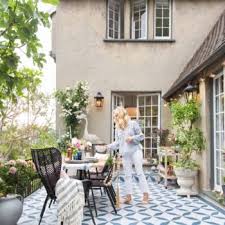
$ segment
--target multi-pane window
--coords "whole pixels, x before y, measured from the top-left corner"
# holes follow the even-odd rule
[[[108,0],[108,26],[107,24],[108,30],[108,38],[114,39],[118,39],[122,38],[122,31],[123,13],[123,0]]]
[[[155,38],[166,39],[166,38],[170,38],[171,34],[171,0],[155,0]]]
[[[131,20],[132,28],[132,39],[143,39],[147,38],[147,0],[133,0],[132,3],[131,11],[132,15],[132,22]]]

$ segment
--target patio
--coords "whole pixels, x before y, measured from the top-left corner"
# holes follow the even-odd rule
[[[126,225],[130,224],[137,225],[145,224],[148,225],[167,225],[165,224],[173,225],[177,224],[182,225],[205,225],[209,224],[220,225],[225,225],[225,211],[215,206],[209,202],[197,197],[193,197],[190,199],[180,197],[176,195],[175,189],[169,188],[167,191],[162,184],[157,184],[155,174],[148,171],[146,175],[149,185],[151,196],[151,202],[147,205],[140,205],[141,195],[137,187],[137,177],[133,175],[134,187],[134,196],[132,205],[121,205],[117,215],[115,215],[108,199],[105,195],[101,196],[98,190],[95,191],[96,201],[98,212],[98,217],[95,218],[96,224],[101,225],[105,224],[110,225],[117,225],[121,224]],[[46,196],[44,187],[25,199],[23,214],[17,225],[34,225],[38,224],[40,213],[45,196]],[[57,222],[57,207],[55,203],[51,208],[47,208],[42,221],[41,225],[55,225]],[[93,224],[89,216],[89,212],[85,209],[83,225]],[[122,174],[120,180],[120,190],[121,196],[123,196],[124,190],[124,179]]]

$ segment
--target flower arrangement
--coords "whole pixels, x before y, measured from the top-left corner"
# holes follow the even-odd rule
[[[7,162],[4,163],[0,162],[0,197],[6,196],[8,194],[19,194],[23,195],[23,194],[30,182],[36,178],[37,178],[37,174],[35,168],[35,167],[32,161],[27,161],[19,159],[17,160],[11,160]]]
[[[83,152],[92,146],[92,143],[86,141],[82,139],[79,139],[75,137],[71,139],[73,140],[72,141],[69,145],[68,143],[67,150],[67,158],[71,158],[71,157],[76,155],[79,151]],[[78,158],[80,159],[79,156]],[[81,152],[80,154],[82,154]]]
[[[89,90],[88,83],[85,81],[78,81],[73,88],[67,87],[66,89],[62,90],[58,90],[55,95],[58,102],[61,106],[62,113],[61,114],[65,121],[65,124],[72,137],[78,135],[78,130],[79,120],[77,117],[82,111],[86,111],[87,105],[88,107],[89,95]]]

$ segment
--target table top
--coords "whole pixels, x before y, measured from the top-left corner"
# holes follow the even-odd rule
[[[108,156],[107,154],[104,155],[102,154],[98,155],[96,155],[96,157],[89,157],[83,160],[82,161],[81,159],[79,164],[79,160],[76,160],[74,164],[71,160],[71,163],[69,163],[65,161],[62,166],[63,166],[64,169],[68,169],[81,170],[86,170],[86,171],[94,167],[100,167],[104,166],[105,163]],[[93,162],[93,160],[94,158],[98,160],[95,162]],[[87,160],[90,159],[92,160]]]

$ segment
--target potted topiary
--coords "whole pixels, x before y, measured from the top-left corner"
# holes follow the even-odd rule
[[[190,102],[184,103],[177,101],[171,102],[171,110],[173,123],[173,127],[176,133],[176,142],[178,146],[179,152],[179,157],[178,161],[174,165],[175,169],[175,173],[177,177],[177,181],[180,187],[177,191],[177,195],[187,195],[189,198],[191,195],[195,195],[198,193],[193,190],[193,186],[199,169],[199,166],[196,161],[192,158],[194,153],[200,153],[204,147],[204,139],[202,131],[199,129],[194,127],[194,123],[197,121],[200,116],[199,110],[199,106],[197,102],[192,99]]]

